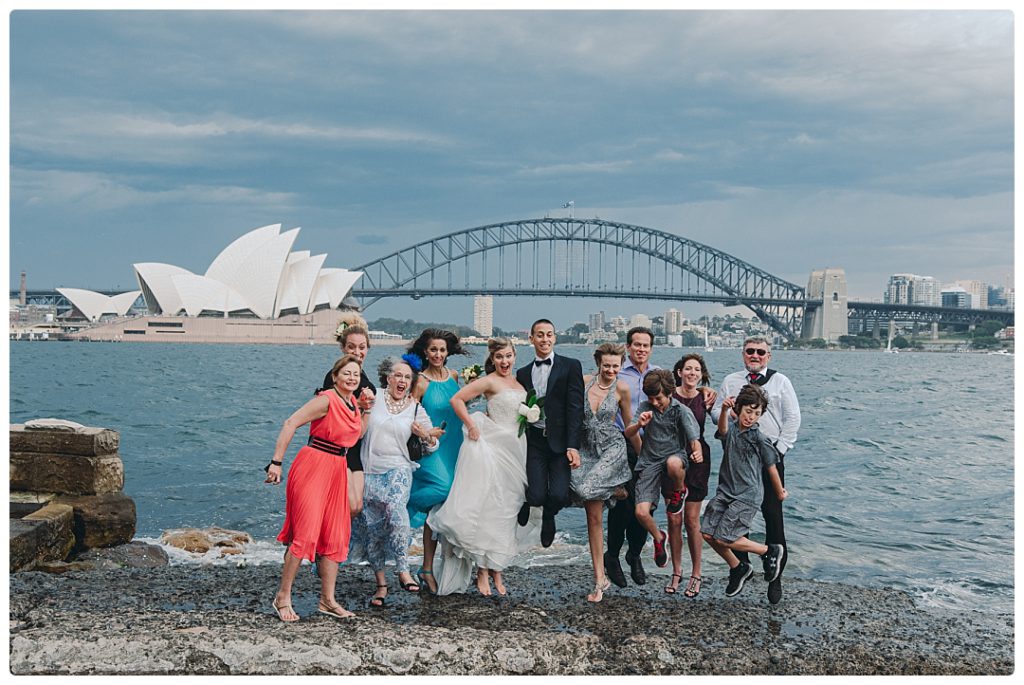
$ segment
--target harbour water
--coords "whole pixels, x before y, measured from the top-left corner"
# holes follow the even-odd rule
[[[800,399],[804,419],[796,446],[787,457],[786,523],[791,555],[786,575],[905,590],[929,605],[958,611],[979,610],[1011,614],[1013,607],[1013,358],[993,355],[912,353],[776,351],[771,365],[791,377]],[[167,528],[219,526],[247,531],[258,540],[247,553],[249,563],[280,562],[280,547],[273,540],[283,519],[284,489],[263,484],[264,470],[283,420],[310,397],[337,354],[334,347],[94,343],[36,344],[10,342],[10,421],[55,417],[120,430],[127,491],[138,508],[137,538],[155,540]],[[559,514],[559,535],[553,548],[526,550],[522,564],[589,563],[583,513],[577,508]],[[718,349],[705,355],[716,385],[740,364],[739,349]],[[558,352],[580,358],[586,370],[592,368],[591,347],[559,345]],[[656,348],[652,362],[669,368],[686,350]],[[725,565],[705,546],[705,576],[725,575]],[[485,348],[475,347],[471,358],[452,358],[452,367],[483,362]],[[372,348],[367,369],[373,371],[381,357],[400,348]],[[720,445],[712,442],[712,492],[721,456]],[[290,461],[307,434],[303,428],[287,454]],[[174,563],[198,563],[183,553],[174,556]],[[520,348],[520,362],[531,350]]]

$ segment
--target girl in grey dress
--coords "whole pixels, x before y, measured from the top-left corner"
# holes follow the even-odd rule
[[[600,602],[611,583],[604,574],[603,552],[603,512],[606,503],[614,506],[617,491],[624,492],[621,487],[630,480],[631,475],[627,459],[625,438],[615,425],[616,415],[621,412],[624,420],[631,421],[631,408],[628,385],[616,378],[624,358],[624,346],[606,343],[598,347],[594,355],[599,372],[585,377],[584,427],[580,449],[580,466],[571,472],[571,486],[576,499],[582,502],[587,514],[588,536],[594,570],[595,588],[587,598],[590,602]]]

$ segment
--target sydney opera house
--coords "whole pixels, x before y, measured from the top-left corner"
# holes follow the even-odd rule
[[[281,232],[281,223],[258,228],[241,236],[221,251],[202,275],[168,264],[152,262],[133,264],[140,290],[110,296],[85,290],[66,288],[58,289],[86,319],[98,324],[82,330],[72,337],[95,340],[177,341],[186,342],[286,342],[334,343],[332,335],[345,300],[361,273],[341,268],[324,268],[325,254],[312,255],[309,251],[291,251],[300,228]],[[126,316],[140,294],[145,302],[147,316]]]

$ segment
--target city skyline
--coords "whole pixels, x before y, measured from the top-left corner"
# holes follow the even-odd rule
[[[850,299],[880,300],[889,275],[904,272],[998,284],[1013,270],[1013,15],[1007,11],[810,12],[680,11],[626,12],[14,12],[10,14],[10,288],[25,269],[30,288],[137,289],[130,264],[158,260],[198,271],[230,238],[277,221],[304,229],[295,249],[319,249],[335,257],[325,266],[351,268],[435,235],[500,221],[575,213],[664,230],[707,244],[803,287],[812,270],[840,266],[848,275]],[[569,320],[580,306],[555,299],[495,297],[495,325],[519,328],[539,309],[554,319]],[[383,300],[367,316],[417,317],[423,302]],[[462,319],[473,298],[434,298],[428,306],[441,317]],[[720,305],[687,305],[688,310],[719,313]],[[610,309],[633,304],[625,299],[600,303]]]

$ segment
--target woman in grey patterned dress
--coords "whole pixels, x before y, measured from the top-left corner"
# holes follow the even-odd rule
[[[584,428],[580,450],[580,466],[571,472],[571,485],[576,498],[582,501],[587,515],[588,536],[595,578],[594,590],[586,598],[592,602],[600,602],[611,583],[604,574],[603,551],[603,512],[606,502],[613,506],[616,493],[624,493],[622,486],[629,481],[631,475],[627,459],[625,438],[615,425],[616,416],[620,411],[627,426],[632,421],[629,389],[625,382],[617,380],[617,376],[625,357],[623,346],[605,342],[596,349],[594,356],[598,373],[585,376]],[[639,453],[640,445],[636,443],[635,447]]]

